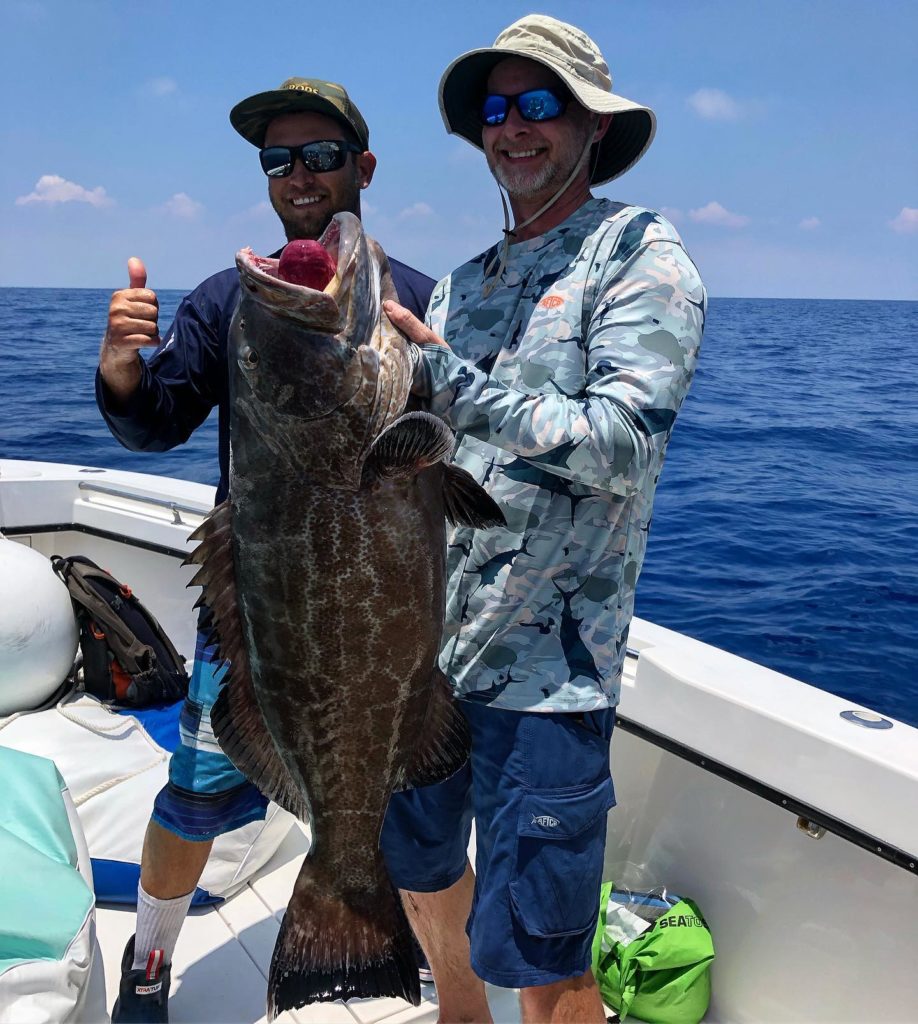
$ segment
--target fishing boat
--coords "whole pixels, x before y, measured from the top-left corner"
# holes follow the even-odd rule
[[[918,729],[640,618],[634,620],[611,759],[618,805],[610,812],[604,878],[634,890],[663,886],[697,902],[709,924],[716,947],[708,1022],[902,1022],[918,1020]],[[185,589],[193,570],[182,565],[190,534],[213,506],[214,488],[169,478],[81,466],[0,460],[0,528],[7,541],[25,545],[44,556],[84,554],[133,585],[182,653],[190,658],[194,648],[196,590]],[[252,1022],[264,1020],[266,980],[276,931],[309,840],[308,828],[293,822],[270,858],[229,899],[192,913],[181,933],[173,964],[171,1014],[174,1021]],[[102,904],[96,906],[96,956],[80,1013],[84,1021],[106,1020],[117,990],[121,952],[134,927],[134,910]],[[282,1016],[284,1021],[350,1023],[436,1021],[436,989],[427,984],[418,1008],[392,998],[308,1006]],[[488,988],[495,1021],[520,1020],[514,992]]]

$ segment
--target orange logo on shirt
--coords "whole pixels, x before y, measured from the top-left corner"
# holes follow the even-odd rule
[[[543,308],[550,309],[558,308],[564,304],[564,300],[558,295],[547,295],[540,301],[538,305]]]

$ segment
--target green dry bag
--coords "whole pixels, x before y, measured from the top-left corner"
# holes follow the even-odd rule
[[[623,1022],[629,1016],[654,1024],[699,1024],[707,1010],[710,998],[710,964],[715,954],[712,937],[700,910],[691,900],[679,898],[663,889],[640,892],[616,889],[612,883],[605,883],[601,890],[599,921],[592,946],[592,967],[604,1002],[615,1009]]]

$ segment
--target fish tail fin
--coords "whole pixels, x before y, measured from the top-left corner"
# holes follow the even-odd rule
[[[278,934],[268,978],[268,1020],[281,1013],[314,1002],[388,996],[402,997],[414,1005],[421,1003],[417,963],[408,922],[398,896],[386,872],[381,855],[376,855],[377,884],[357,893],[337,894],[329,873],[307,858],[302,868]]]

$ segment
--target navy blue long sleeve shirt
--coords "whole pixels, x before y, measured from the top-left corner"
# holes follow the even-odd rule
[[[229,383],[227,359],[229,325],[238,300],[239,272],[233,267],[209,277],[180,302],[174,321],[156,351],[147,359],[141,359],[141,383],[125,403],[116,403],[97,368],[95,386],[97,404],[114,437],[132,451],[165,451],[185,442],[207,417],[215,405],[219,407],[219,455],[220,477],[216,497],[217,504],[228,495],[229,443]],[[401,303],[422,320],[435,282],[431,278],[397,261],[390,259],[393,282]]]

